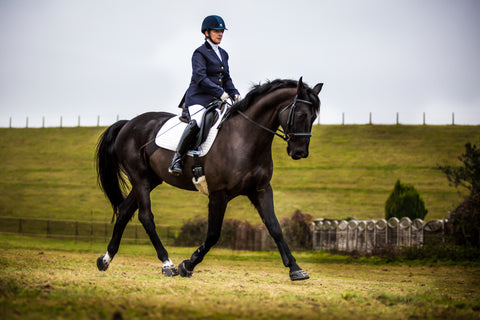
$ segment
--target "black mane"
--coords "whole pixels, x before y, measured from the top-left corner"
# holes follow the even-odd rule
[[[296,88],[298,84],[298,80],[281,79],[277,79],[272,81],[267,80],[267,82],[263,84],[257,84],[253,86],[244,99],[234,104],[230,109],[229,113],[226,117],[230,117],[234,115],[239,111],[244,112],[251,105],[260,97],[275,91],[279,89],[290,88]],[[312,89],[304,83],[306,89],[310,99],[318,99],[317,95],[313,93]]]
[[[267,80],[267,82],[263,84],[260,83],[253,86],[244,99],[236,103],[232,106],[230,114],[232,115],[236,113],[236,111],[241,111],[243,112],[261,96],[270,93],[279,89],[288,88],[297,88],[297,81],[293,80],[277,79],[272,81]]]

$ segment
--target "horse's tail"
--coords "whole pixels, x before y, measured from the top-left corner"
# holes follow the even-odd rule
[[[115,151],[115,141],[119,132],[128,121],[126,120],[121,120],[107,128],[100,138],[97,146],[96,157],[97,180],[98,184],[111,203],[113,210],[112,222],[117,214],[119,206],[125,199],[123,192],[126,186],[126,182],[122,174],[122,170]]]

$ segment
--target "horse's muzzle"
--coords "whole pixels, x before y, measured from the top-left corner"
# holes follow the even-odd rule
[[[290,157],[295,160],[298,160],[303,158],[307,158],[309,154],[308,149],[302,148],[293,148],[287,147],[287,152]]]

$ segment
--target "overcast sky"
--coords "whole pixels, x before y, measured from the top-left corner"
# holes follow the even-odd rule
[[[76,125],[79,115],[83,125],[96,125],[98,115],[102,124],[112,124],[118,117],[128,119],[147,111],[160,110],[178,113],[177,105],[190,81],[192,52],[204,41],[200,28],[203,18],[213,13],[223,17],[228,28],[221,45],[229,53],[231,73],[236,86],[244,97],[253,84],[278,78],[298,79],[301,75],[310,87],[319,82],[325,82],[321,95],[321,124],[340,123],[345,112],[345,123],[367,124],[371,111],[373,123],[394,124],[398,111],[400,123],[421,124],[425,111],[427,124],[448,124],[452,122],[452,111],[458,124],[480,125],[480,1],[456,0],[288,0],[195,1],[59,0],[0,0],[0,126],[7,127],[11,116],[13,126],[25,126],[27,116],[30,126],[41,126],[43,116],[47,126],[58,126],[60,116],[64,125]]]

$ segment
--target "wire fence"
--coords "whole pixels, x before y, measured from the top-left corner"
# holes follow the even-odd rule
[[[113,224],[109,223],[66,220],[40,219],[12,217],[0,217],[0,233],[9,234],[17,234],[38,237],[68,239],[78,241],[107,242],[110,240],[113,230]],[[128,224],[122,237],[122,241],[141,244],[150,242],[149,238],[142,226],[135,224]],[[156,229],[162,241],[165,245],[174,245],[178,230],[169,226],[157,225]]]
[[[86,117],[82,118],[81,116],[73,117],[69,117],[67,121],[63,116],[53,120],[49,119],[48,124],[45,117],[42,117],[41,122],[37,119],[32,122],[32,118],[28,116],[22,119],[10,117],[8,123],[8,128],[34,128],[57,127],[63,128],[64,127],[78,127],[109,126],[120,119],[119,115],[107,117],[102,117],[98,115],[95,120],[91,117]],[[380,122],[375,122],[373,119],[373,115],[371,111],[368,115],[368,121],[361,123],[370,125],[379,124],[387,124]],[[445,121],[444,125],[461,125],[460,123],[456,123],[455,114],[456,113],[452,112],[450,122]],[[399,125],[402,124],[400,113],[396,111],[394,122],[390,123],[391,124]],[[437,123],[427,123],[427,116],[425,112],[423,112],[423,117],[417,124],[427,125],[434,124],[439,124]],[[341,117],[341,121],[335,123],[343,125],[350,124],[346,122],[346,117],[345,112],[342,112]],[[324,124],[319,116],[315,124]],[[0,122],[0,127],[6,127],[6,123]]]

